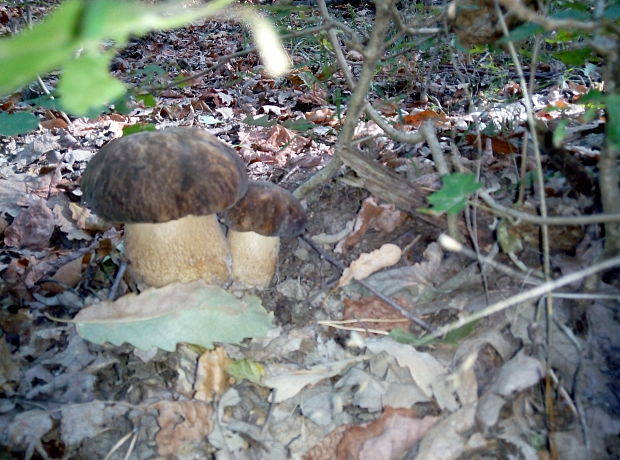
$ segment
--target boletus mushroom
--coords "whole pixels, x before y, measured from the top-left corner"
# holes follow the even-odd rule
[[[248,182],[244,163],[233,149],[209,134],[199,129],[174,127],[156,131],[138,133],[113,140],[104,146],[90,161],[83,175],[82,186],[84,202],[99,216],[112,222],[125,224],[125,250],[130,272],[136,281],[151,286],[160,287],[173,282],[186,282],[201,278],[212,284],[222,285],[230,280],[231,266],[230,250],[216,214],[232,205],[245,195]]]
[[[244,197],[224,213],[224,220],[229,226],[228,238],[231,250],[233,280],[239,285],[245,287],[265,288],[269,285],[276,271],[281,237],[291,237],[302,233],[305,223],[305,212],[299,201],[291,193],[272,183],[260,181],[251,181]]]

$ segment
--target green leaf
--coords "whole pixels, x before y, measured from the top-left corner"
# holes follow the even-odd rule
[[[569,119],[561,119],[557,124],[554,130],[552,136],[552,140],[553,144],[557,149],[561,146],[563,142],[566,137],[566,129],[569,123]]]
[[[510,31],[509,35],[507,37],[503,37],[495,42],[495,44],[501,44],[509,42],[518,42],[532,37],[537,34],[544,32],[544,28],[538,25],[531,23],[526,23],[521,25]]]
[[[59,99],[55,98],[50,95],[45,95],[31,99],[25,100],[24,103],[52,110],[56,110],[60,111],[62,108]]]
[[[254,126],[269,127],[274,126],[278,122],[275,120],[269,120],[268,115],[264,115],[257,117],[249,116],[245,118],[242,122],[249,125]]]
[[[603,104],[605,101],[605,93],[598,90],[591,90],[580,98],[578,102],[580,104]]]
[[[259,363],[246,359],[239,359],[231,362],[226,368],[226,372],[236,379],[238,382],[244,379],[260,385],[265,374],[265,368]]]
[[[123,136],[134,134],[139,132],[148,131],[156,131],[156,126],[152,123],[140,123],[132,125],[126,126],[123,129]]]
[[[93,107],[104,106],[125,93],[126,87],[109,73],[109,67],[113,54],[109,53],[103,54],[87,53],[74,60],[67,62],[64,67],[64,72],[58,85],[58,91],[61,97],[62,106],[70,113],[80,116],[89,116]]]
[[[145,106],[146,107],[155,107],[157,103],[157,101],[155,97],[151,94],[138,94],[134,96],[136,97],[136,99],[140,100]]]
[[[105,0],[93,0],[88,3],[81,26],[84,39],[84,46],[91,50],[93,45],[98,45],[102,39],[111,39],[122,46],[132,34],[141,35],[153,30],[163,30],[179,27],[201,18],[212,16],[235,0],[215,0],[195,8],[184,8],[181,2],[165,2],[161,4],[145,4],[141,2],[133,1]]]
[[[565,64],[571,66],[581,66],[589,59],[593,59],[593,54],[591,48],[583,48],[572,50],[560,51],[553,53],[554,57],[560,60]]]
[[[471,335],[475,329],[480,320],[475,320],[449,332],[442,339],[433,338],[429,335],[421,337],[415,335],[409,332],[398,329],[392,330],[389,335],[399,343],[412,345],[416,347],[429,345],[435,343],[441,343],[454,345],[459,343],[463,339]]]
[[[616,93],[614,94],[610,94],[606,96],[606,112],[609,119],[606,125],[606,130],[607,140],[616,148],[620,148],[620,94]]]
[[[76,27],[83,10],[83,0],[68,0],[56,9],[41,23],[36,25],[33,29],[24,31],[12,38],[0,40],[0,85],[0,95],[5,95],[33,81],[38,74],[44,74],[55,68],[59,67],[65,60],[71,59],[79,46]]]
[[[517,252],[523,250],[523,245],[519,233],[515,232],[510,232],[510,226],[506,219],[501,219],[497,227],[496,231],[497,239],[503,252],[507,254]]]
[[[316,126],[315,124],[307,120],[303,119],[299,119],[297,120],[287,120],[282,123],[282,125],[289,129],[302,132],[308,131]]]
[[[8,136],[12,136],[29,132],[37,128],[40,120],[34,114],[27,112],[19,112],[11,114],[4,112],[0,112],[0,135]]]
[[[603,18],[613,21],[620,19],[620,3],[615,3],[617,4],[610,5],[606,8],[603,14]]]
[[[591,16],[587,10],[581,5],[574,4],[575,8],[569,8],[558,12],[551,15],[551,19],[567,19],[581,21],[587,21],[591,19]]]
[[[102,42],[111,38],[114,42],[114,49],[123,45],[131,35],[142,35],[152,30],[178,27],[200,18],[213,15],[223,7],[229,5],[234,0],[215,0],[196,8],[184,8],[180,5],[163,4],[159,5],[148,5],[135,1],[101,0],[68,0],[56,9],[42,22],[14,37],[0,40],[0,95],[7,94],[29,83],[39,75],[64,66],[75,68],[74,55],[80,49],[84,49],[86,54],[93,60],[100,52]],[[99,84],[105,80],[106,95],[99,98],[109,100],[109,94],[119,94],[120,83],[112,84],[106,70],[104,78],[97,78]],[[68,107],[78,106],[83,114],[86,103],[73,100],[68,103]]]
[[[444,211],[450,214],[457,214],[463,210],[466,204],[468,196],[480,188],[483,184],[476,182],[474,174],[454,173],[443,177],[443,185],[441,189],[433,193],[427,197],[428,202],[433,206],[432,210],[441,212]]]
[[[85,339],[98,344],[108,342],[117,345],[127,342],[141,349],[146,350],[156,347],[169,351],[174,351],[177,343],[184,342],[211,348],[214,342],[237,344],[248,337],[264,337],[268,330],[272,325],[272,315],[264,310],[258,297],[248,296],[240,300],[220,287],[208,285],[200,280],[185,284],[177,283],[160,288],[147,289],[140,294],[128,294],[115,301],[103,301],[80,311],[75,319],[78,334]]]

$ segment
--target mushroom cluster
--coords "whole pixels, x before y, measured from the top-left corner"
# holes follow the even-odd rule
[[[277,250],[272,242],[268,257],[262,252],[260,257],[255,243],[237,242],[236,230],[252,230],[275,240],[282,236],[292,236],[302,232],[306,216],[299,202],[287,192],[273,184],[248,182],[244,163],[233,149],[206,132],[195,128],[168,128],[160,131],[138,133],[111,141],[94,156],[88,165],[82,179],[83,198],[86,204],[101,217],[112,222],[125,224],[125,252],[132,277],[141,284],[158,287],[174,282],[187,282],[202,278],[209,284],[224,285],[230,281],[232,273],[240,285],[251,287],[266,287],[272,279],[277,263]],[[230,208],[226,215],[231,225],[229,245],[215,214]],[[257,270],[264,274],[260,278],[245,273],[244,264],[252,264],[250,272]],[[251,214],[247,206],[253,207],[255,212]],[[235,248],[231,256],[230,244]],[[251,260],[247,253],[256,256]]]

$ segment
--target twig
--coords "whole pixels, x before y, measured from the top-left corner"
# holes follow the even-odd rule
[[[115,300],[117,291],[121,281],[122,281],[124,275],[128,265],[127,261],[122,260],[112,285],[110,288],[108,295],[108,300]]]
[[[435,165],[435,167],[441,176],[447,176],[450,172],[449,168],[436,134],[434,126],[431,121],[425,121],[420,127],[420,132],[424,137],[431,151]],[[451,236],[456,239],[461,239],[458,224],[457,215],[448,213],[447,216],[448,231]]]
[[[505,309],[509,307],[543,295],[565,285],[578,281],[594,274],[608,269],[620,265],[620,256],[616,256],[605,260],[580,270],[570,273],[555,280],[549,281],[539,285],[531,289],[496,303],[480,311],[460,319],[435,331],[425,339],[429,341],[440,337],[451,331]],[[463,246],[443,233],[439,238],[439,242],[445,249],[457,252],[460,252]]]
[[[401,314],[409,319],[417,325],[427,331],[434,331],[437,329],[429,324],[413,315],[408,311],[389,297],[384,294],[362,279],[363,280],[354,280],[371,292],[380,299],[389,305]],[[343,263],[323,250],[310,238],[303,235],[298,237],[310,246],[314,250],[318,253],[320,257],[336,267],[342,272],[346,268]]]
[[[488,190],[480,191],[480,196],[485,203],[493,209],[503,214],[513,217],[522,221],[542,225],[542,224],[551,225],[584,225],[608,222],[620,222],[620,214],[598,214],[574,216],[552,216],[543,217],[515,210],[499,204],[491,197]]]

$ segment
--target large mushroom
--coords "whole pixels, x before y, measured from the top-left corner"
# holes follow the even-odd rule
[[[305,211],[299,202],[291,193],[272,183],[260,181],[254,181],[249,183],[246,195],[224,213],[224,220],[229,226],[228,238],[231,250],[233,279],[239,285],[246,287],[264,288],[268,286],[276,271],[281,237],[291,237],[302,233],[305,223]]]
[[[125,250],[130,272],[136,281],[151,286],[160,287],[173,282],[186,282],[201,278],[209,283],[221,285],[229,281],[231,266],[230,250],[216,215],[238,201],[246,192],[248,183],[243,162],[234,150],[210,134],[195,128],[168,128],[163,130],[133,134],[109,142],[91,159],[83,176],[82,185],[84,202],[101,217],[112,222],[125,223]]]

